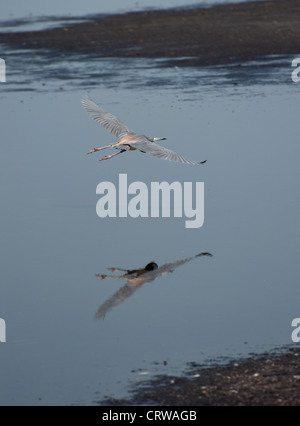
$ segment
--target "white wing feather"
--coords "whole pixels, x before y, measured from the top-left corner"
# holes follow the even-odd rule
[[[124,124],[116,117],[110,113],[104,110],[88,98],[81,98],[81,102],[83,106],[89,115],[96,121],[118,138],[125,136],[126,134],[130,132],[129,128]]]
[[[133,144],[133,146],[143,152],[147,152],[156,157],[161,159],[188,164],[192,164],[195,165],[199,163],[186,159],[172,150],[166,148],[159,145],[154,142],[151,142],[145,139],[145,141],[141,142],[137,142]]]

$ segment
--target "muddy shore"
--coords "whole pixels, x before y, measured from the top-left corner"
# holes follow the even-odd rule
[[[244,360],[232,362],[224,366],[215,366],[207,368],[193,367],[190,377],[180,377],[160,376],[143,386],[133,391],[130,399],[107,399],[104,403],[113,406],[151,405],[164,406],[296,406],[300,405],[300,347],[287,349],[282,354],[266,353]]]
[[[0,32],[0,42],[12,47],[39,50],[49,49],[60,54],[82,53],[102,57],[126,57],[173,58],[172,65],[180,61],[180,66],[197,65],[212,65],[251,60],[264,55],[299,54],[300,26],[300,0],[280,0],[221,5],[208,8],[193,8],[177,10],[164,10],[137,12],[90,18],[82,18],[83,22],[75,23],[71,20],[61,27],[46,30],[8,33]]]

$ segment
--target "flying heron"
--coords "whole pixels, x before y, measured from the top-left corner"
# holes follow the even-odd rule
[[[117,143],[98,148],[95,148],[87,153],[90,154],[108,148],[114,148],[118,150],[118,152],[114,154],[105,156],[98,161],[106,160],[129,150],[138,150],[144,153],[148,152],[152,155],[160,159],[195,165],[204,163],[207,161],[197,162],[186,159],[180,155],[170,150],[155,143],[160,140],[166,140],[166,138],[152,138],[133,132],[115,116],[100,107],[88,98],[82,98],[81,102],[87,113],[106,129],[119,139]]]

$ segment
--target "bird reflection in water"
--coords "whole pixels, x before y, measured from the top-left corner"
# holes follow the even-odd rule
[[[99,307],[95,315],[95,318],[104,318],[108,311],[120,304],[129,297],[146,282],[150,282],[167,273],[172,272],[178,267],[198,257],[207,256],[211,257],[213,255],[208,252],[203,252],[191,257],[190,257],[170,263],[167,263],[159,267],[155,262],[149,262],[144,268],[129,270],[115,267],[107,269],[113,272],[125,272],[121,275],[96,274],[96,277],[102,279],[113,278],[127,281],[127,283],[123,286],[111,297]]]

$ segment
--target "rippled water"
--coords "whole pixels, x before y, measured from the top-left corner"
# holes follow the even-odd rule
[[[215,4],[230,3],[238,3],[242,0],[202,0],[198,2],[193,2],[187,3],[180,0],[114,0],[113,2],[109,0],[85,0],[85,2],[75,2],[68,0],[53,0],[50,2],[41,2],[37,0],[32,0],[24,2],[17,0],[2,0],[0,21],[6,28],[10,28],[13,32],[17,28],[27,29],[32,28],[38,29],[54,25],[56,25],[58,17],[65,17],[70,18],[78,16],[113,13],[118,13],[151,9],[175,8],[175,7],[202,6],[208,7]]]
[[[291,343],[291,320],[299,315],[299,175],[298,110],[300,86],[291,81],[291,57],[269,57],[246,64],[201,68],[172,66],[164,60],[100,59],[87,56],[64,56],[49,52],[37,53],[2,49],[7,65],[7,83],[0,83],[1,125],[1,275],[0,317],[6,320],[7,342],[0,345],[0,400],[2,405],[73,404],[93,404],[107,396],[125,396],[130,386],[157,373],[180,374],[190,362],[206,363],[216,359],[240,356]],[[96,213],[96,186],[106,180],[118,186],[119,174],[126,174],[129,182],[144,182],[149,189],[152,182],[204,182],[205,217],[203,228],[191,229],[185,228],[185,218],[99,218]],[[106,162],[98,163],[99,154],[85,155],[91,148],[112,143],[115,139],[90,118],[80,105],[80,98],[87,94],[134,130],[152,136],[167,137],[166,146],[194,160],[207,159],[207,163],[198,167],[166,162],[138,152],[128,152]],[[139,286],[134,292],[129,285],[107,313],[95,318],[99,309],[125,285],[127,281],[118,279],[102,280],[94,274],[111,274],[106,268],[138,269],[153,261],[160,266],[194,256],[202,251],[214,255],[196,258]]]

